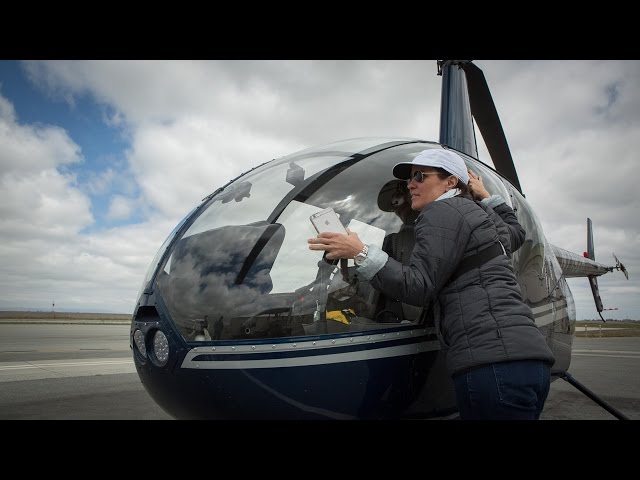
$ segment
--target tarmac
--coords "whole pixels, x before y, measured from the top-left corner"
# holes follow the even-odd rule
[[[161,420],[171,419],[147,393],[136,372],[129,344],[129,323],[101,324],[73,321],[63,323],[50,321],[8,322],[4,319],[0,323],[0,384],[0,419],[33,419],[56,420],[60,419]],[[640,419],[640,337],[594,338],[575,338],[569,372],[573,378],[625,417],[634,420]],[[551,385],[551,390],[540,420],[616,420],[615,416],[569,383],[558,378]]]

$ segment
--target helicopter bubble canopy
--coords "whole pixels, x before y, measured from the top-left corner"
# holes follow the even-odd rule
[[[427,148],[441,148],[440,144],[414,139],[361,138],[344,141],[305,150],[264,164],[244,174],[205,200],[183,223],[159,264],[148,290],[160,297],[167,314],[185,341],[222,341],[268,339],[341,333],[398,327],[400,323],[416,325],[421,309],[407,307],[401,315],[389,314],[381,303],[380,294],[372,289],[366,280],[357,276],[353,262],[349,260],[347,272],[323,259],[323,251],[310,251],[306,240],[317,235],[308,217],[321,210],[332,206],[344,225],[358,233],[363,241],[387,248],[388,238],[403,227],[400,213],[390,209],[380,209],[380,195],[388,193],[394,164],[410,160],[419,152]],[[395,196],[405,184],[399,180],[399,186],[393,189]]]

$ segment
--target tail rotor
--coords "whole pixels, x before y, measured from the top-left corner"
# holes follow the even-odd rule
[[[614,259],[616,263],[617,264],[613,267],[613,269],[620,270],[625,276],[628,281],[629,276],[627,270],[625,267],[619,260],[616,256],[614,252],[613,254]]]

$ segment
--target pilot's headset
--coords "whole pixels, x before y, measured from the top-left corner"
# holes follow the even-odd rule
[[[407,200],[407,191],[405,186],[401,183],[397,183],[395,191],[392,193],[390,202],[391,202],[392,207],[396,210],[405,204]]]
[[[384,184],[378,195],[377,203],[380,210],[387,212],[393,212],[398,210],[398,208],[403,207],[408,200],[407,194],[408,190],[404,181],[395,179]]]

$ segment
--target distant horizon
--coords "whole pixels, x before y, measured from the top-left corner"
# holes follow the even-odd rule
[[[100,313],[105,314],[128,315],[132,315],[134,311],[128,312],[120,312],[111,310],[97,309],[87,309],[83,310],[66,308],[54,308],[56,309],[21,307],[0,307],[0,312],[32,312],[55,313]]]
[[[133,315],[133,312],[120,312],[105,310],[82,310],[62,308],[49,309],[41,308],[29,308],[25,307],[15,308],[10,308],[0,307],[0,312],[30,312],[53,313],[95,313],[119,315]],[[640,321],[640,319],[624,318],[620,319],[612,318],[605,318],[604,321],[613,321],[617,322],[628,321]],[[603,321],[599,318],[584,318],[582,319],[576,319],[576,321]]]

